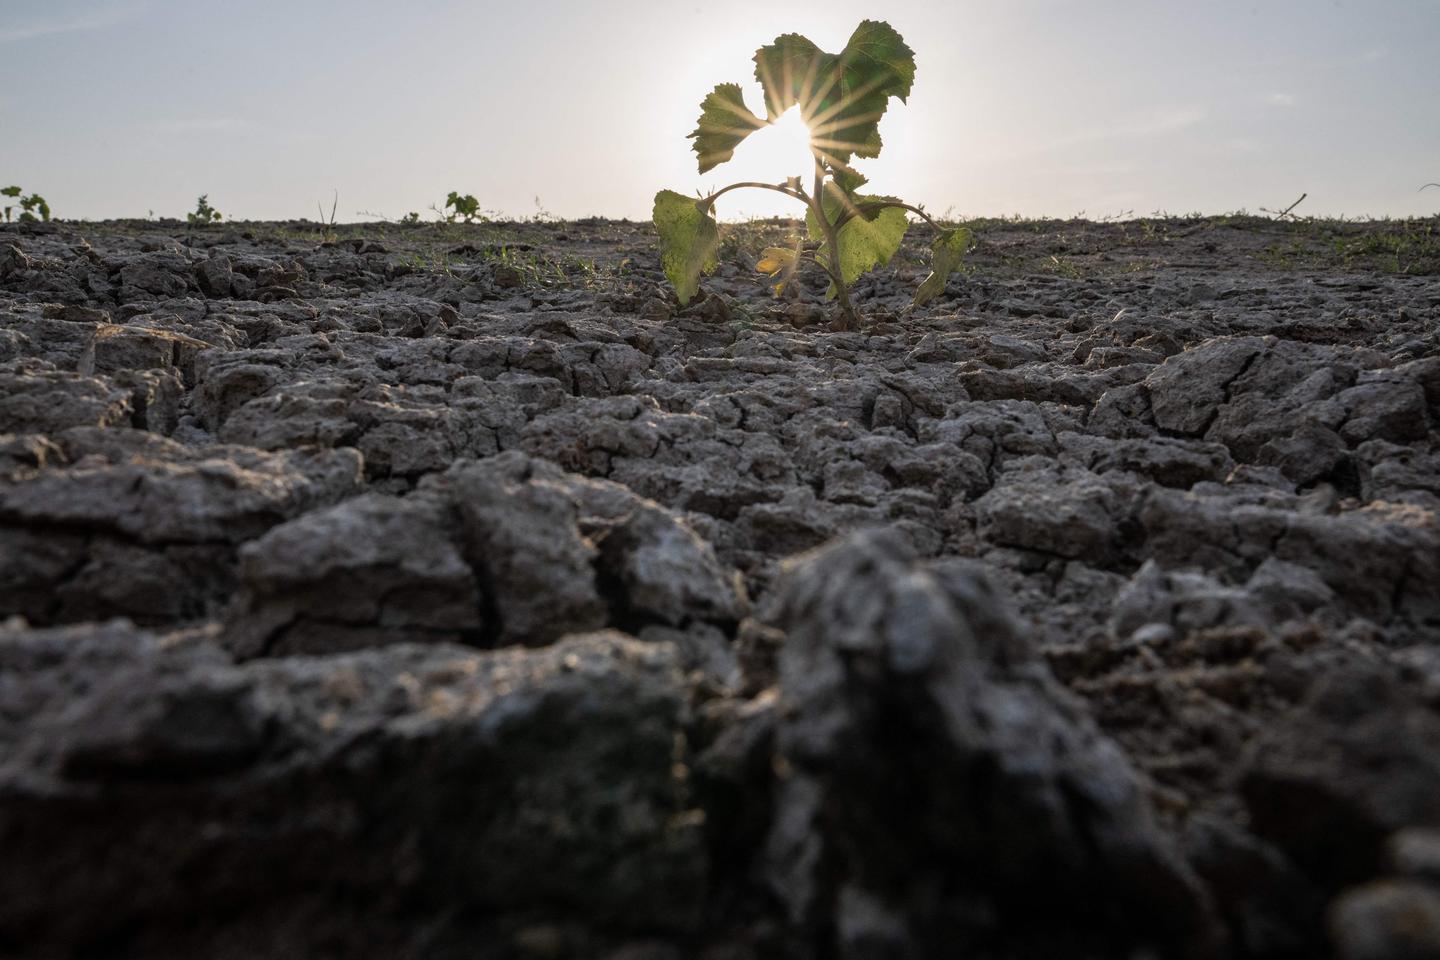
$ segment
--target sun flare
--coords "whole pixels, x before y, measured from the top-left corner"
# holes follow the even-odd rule
[[[811,151],[811,133],[801,116],[800,108],[796,106],[787,111],[772,123],[756,131],[737,151],[737,157],[747,166],[753,165],[757,170],[767,171],[766,177],[773,178],[776,172],[791,175],[809,176],[814,163]]]

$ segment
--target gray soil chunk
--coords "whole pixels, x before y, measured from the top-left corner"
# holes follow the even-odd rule
[[[532,462],[522,455],[511,455],[454,467],[441,478],[442,489],[455,505],[466,559],[476,573],[490,608],[487,614],[497,645],[520,643],[536,646],[550,643],[567,633],[599,628],[607,622],[608,609],[595,583],[594,566],[599,551],[579,530],[579,505],[555,473],[534,477]]]
[[[23,369],[11,372],[0,372],[0,432],[47,434],[78,426],[101,426],[128,425],[132,412],[130,392],[103,379],[55,371]]]
[[[659,506],[642,500],[605,532],[600,548],[601,577],[615,577],[631,616],[655,619],[667,625],[681,626],[694,619],[735,625],[746,611],[743,587],[734,572],[725,572],[717,561],[712,548],[683,523]]]
[[[103,531],[145,543],[236,543],[253,537],[286,518],[357,492],[361,460],[353,450],[308,451],[262,454],[239,448],[213,448],[193,453],[187,450],[174,460],[157,461],[138,457],[98,463],[85,458],[62,469],[43,472],[23,483],[0,490],[0,525]]]
[[[31,956],[75,955],[99,940],[126,955],[229,955],[238,943],[262,956],[315,956],[344,941],[352,955],[392,954],[413,937],[413,923],[457,925],[447,904],[465,903],[468,921],[524,916],[537,903],[554,904],[573,920],[621,930],[684,932],[696,923],[707,870],[696,817],[688,812],[674,752],[686,695],[670,647],[607,633],[573,637],[544,650],[482,653],[442,644],[406,645],[323,659],[287,657],[236,667],[203,641],[170,642],[118,623],[53,631],[0,631],[0,784],[0,834],[7,866],[0,874],[0,940]],[[386,892],[336,911],[333,891],[373,886]]]
[[[1155,422],[1161,429],[1179,434],[1197,436],[1203,434],[1213,421],[1219,408],[1229,399],[1229,388],[1267,347],[1260,337],[1218,338],[1168,359],[1144,381],[1149,390],[1151,411]]]
[[[793,561],[777,594],[775,621],[788,634],[780,659],[781,718],[776,735],[781,767],[767,858],[769,882],[796,923],[837,923],[841,942],[878,937],[901,955],[936,955],[968,916],[1024,910],[1036,944],[1063,931],[1114,945],[1151,941],[1204,957],[1214,949],[1217,931],[1200,885],[1155,823],[1140,780],[1115,744],[1102,735],[1040,665],[1003,597],[973,564],[919,564],[902,539],[885,532],[866,532]],[[1103,919],[1111,909],[1143,904],[1165,909],[1112,928]],[[1040,903],[1055,927],[1049,931],[1034,912]]]
[[[1378,881],[1350,891],[1337,900],[1331,909],[1329,917],[1332,937],[1340,960],[1418,960],[1440,956],[1440,887],[1393,881]]]
[[[712,548],[678,516],[618,485],[566,473],[549,463],[511,452],[482,462],[462,461],[406,497],[366,494],[275,527],[240,550],[240,595],[227,617],[226,640],[240,657],[332,652],[399,642],[462,642],[480,646],[548,644],[566,634],[615,624],[639,631],[646,627],[734,627],[749,609],[739,576],[719,563]]]
[[[1295,861],[1330,883],[1353,883],[1375,874],[1384,863],[1387,837],[1405,827],[1440,827],[1440,721],[1440,714],[1389,674],[1370,664],[1350,663],[1317,679],[1305,700],[1256,741],[1240,786],[1256,830],[1284,849]]]
[[[1125,498],[1112,485],[1084,470],[1068,470],[1058,474],[1045,462],[1037,460],[1015,466],[1001,475],[995,486],[975,503],[979,534],[990,542],[1071,558],[1080,557],[1102,558],[1113,552],[1120,534],[1119,517]]]
[[[480,594],[470,568],[448,536],[452,520],[447,504],[416,496],[405,499],[368,493],[331,508],[311,512],[275,528],[241,548],[239,577],[244,597],[230,617],[228,641],[240,656],[330,652],[394,642],[455,641],[477,634],[482,625]]]

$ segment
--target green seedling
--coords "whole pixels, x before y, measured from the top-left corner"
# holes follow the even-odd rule
[[[43,197],[36,192],[22,197],[23,192],[21,187],[13,185],[0,190],[0,195],[17,201],[21,211],[17,219],[22,222],[49,221],[51,213],[49,205]],[[14,205],[7,204],[3,208],[4,222],[11,222]]]
[[[455,222],[458,218],[466,223],[472,223],[484,219],[479,210],[478,201],[473,195],[459,195],[456,191],[452,191],[448,194],[444,209],[452,211],[446,215],[447,222]]]
[[[197,200],[196,210],[186,215],[187,222],[191,224],[203,224],[220,221],[223,215],[208,203],[208,195],[200,195]]]
[[[811,189],[805,190],[803,175],[791,175],[776,183],[733,183],[696,199],[665,189],[656,194],[653,217],[661,242],[661,263],[683,306],[697,294],[701,276],[716,268],[720,231],[713,210],[716,199],[733,190],[748,188],[778,192],[806,205],[806,236],[797,236],[792,246],[766,248],[756,268],[772,278],[777,295],[793,279],[801,263],[815,262],[832,280],[826,296],[837,299],[845,326],[856,327],[859,321],[848,294],[848,286],[869,269],[888,264],[900,246],[914,213],[937,231],[932,246],[932,272],[921,284],[913,300],[916,307],[942,294],[947,280],[973,243],[969,230],[944,228],[920,208],[891,197],[860,194],[867,179],[850,165],[853,159],[878,157],[882,146],[878,126],[892,97],[905,103],[914,81],[914,53],[886,22],[863,21],[839,54],[826,53],[802,35],[786,33],[755,52],[755,75],[764,91],[766,119],[748,109],[739,84],[719,84],[702,102],[697,129],[689,135],[702,174],[731,159],[737,146],[751,133],[773,123],[795,106],[810,132]]]

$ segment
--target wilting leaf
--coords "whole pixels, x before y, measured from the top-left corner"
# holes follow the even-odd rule
[[[696,130],[687,136],[694,141],[692,148],[697,155],[700,173],[705,173],[732,158],[734,150],[746,136],[765,125],[765,121],[753,114],[745,103],[739,84],[719,84],[701,103],[702,112]]]
[[[973,234],[964,227],[940,233],[932,243],[932,272],[920,285],[913,300],[913,306],[917,307],[943,294],[949,275],[956,270],[973,243]]]
[[[655,196],[653,220],[661,240],[661,262],[664,273],[674,286],[681,304],[687,304],[698,290],[701,276],[717,266],[718,224],[695,198],[664,189]]]
[[[756,271],[772,276],[794,263],[796,257],[795,250],[787,248],[769,247],[762,250],[762,258],[756,265]]]
[[[802,36],[790,34],[777,37],[773,44],[760,48],[755,55],[756,76],[765,91],[767,117],[773,119],[798,103],[816,145],[835,165],[844,164],[854,155],[876,157],[882,148],[877,126],[892,96],[904,101],[910,93],[915,73],[914,54],[895,30],[882,21],[863,21],[839,55],[826,53]]]

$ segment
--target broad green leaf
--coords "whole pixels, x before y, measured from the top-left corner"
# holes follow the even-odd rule
[[[813,42],[797,33],[778,36],[773,43],[758,49],[753,59],[756,65],[755,76],[764,89],[767,119],[773,121],[794,106],[806,104],[819,101],[838,80],[837,58],[819,49]]]
[[[903,104],[911,91],[916,70],[913,51],[905,44],[899,33],[884,21],[863,21],[852,35],[842,56],[849,55],[853,60],[846,65],[857,68],[862,81],[872,75],[884,76],[882,88],[886,95],[897,97]]]
[[[802,36],[786,34],[756,52],[756,76],[765,91],[767,116],[772,119],[797,104],[812,132],[814,146],[841,165],[852,156],[876,157],[882,149],[877,126],[892,96],[904,101],[910,93],[915,73],[913,53],[888,23],[864,20],[838,55],[826,53]]]
[[[661,263],[666,276],[674,286],[681,304],[687,304],[698,290],[701,276],[717,266],[718,224],[701,202],[670,190],[661,190],[654,199],[653,220],[661,240]]]
[[[847,286],[868,270],[888,263],[899,248],[909,224],[904,209],[892,207],[871,211],[868,216],[855,212],[838,230],[838,262],[842,279]],[[834,222],[838,213],[848,207],[854,212],[857,208],[853,205],[864,205],[892,201],[894,198],[857,195],[851,197],[837,196],[838,190],[827,194],[825,205],[828,217]],[[817,232],[823,238],[823,229],[811,213],[806,220],[813,237]],[[827,242],[815,254],[825,264],[833,263]],[[833,282],[827,296],[836,296]]]
[[[943,294],[949,275],[958,268],[964,256],[973,245],[973,236],[970,230],[962,227],[939,234],[932,243],[932,272],[920,285],[913,300],[913,306],[917,307]]]
[[[14,198],[18,198],[23,190],[18,186],[10,186],[0,190],[0,195],[2,195]]]
[[[705,173],[732,158],[735,148],[749,134],[766,125],[764,121],[752,113],[744,101],[740,85],[731,83],[718,85],[701,103],[702,112],[695,131],[687,136],[694,141],[692,148],[697,155],[700,173]]]

